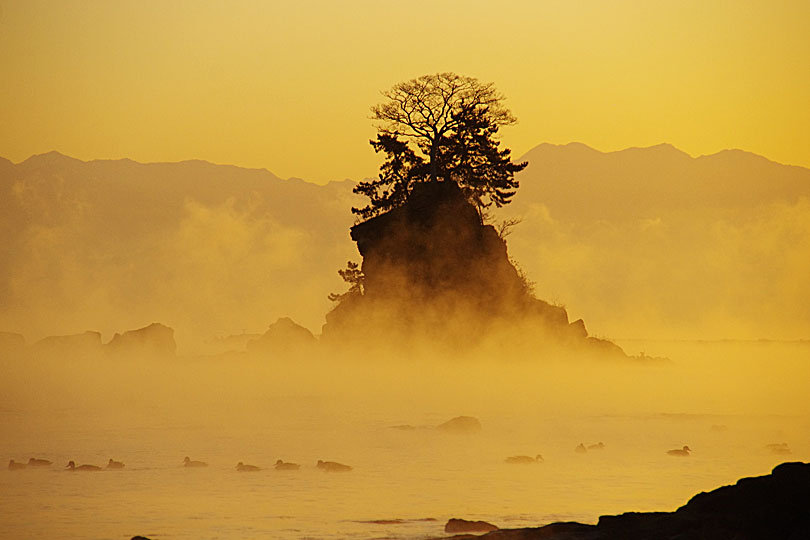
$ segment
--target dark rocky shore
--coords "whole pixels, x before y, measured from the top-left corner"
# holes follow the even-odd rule
[[[445,538],[481,538],[489,540],[748,540],[810,540],[810,463],[791,462],[776,466],[770,475],[742,479],[732,486],[725,486],[709,492],[696,495],[684,506],[673,512],[627,513],[615,516],[601,516],[597,525],[587,525],[573,522],[552,524],[539,528],[501,529],[481,535],[458,535]]]

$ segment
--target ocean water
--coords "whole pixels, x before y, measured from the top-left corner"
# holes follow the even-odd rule
[[[111,367],[88,361],[34,363],[13,368],[13,361],[4,362],[0,419],[0,458],[25,461],[34,456],[55,461],[49,469],[0,471],[0,539],[127,539],[137,534],[157,539],[409,539],[441,537],[448,518],[483,519],[504,528],[537,526],[556,521],[595,523],[600,515],[634,511],[673,511],[699,492],[735,482],[739,477],[763,475],[783,461],[810,461],[810,361],[805,348],[739,350],[739,346],[691,346],[675,364],[598,368],[584,364],[559,370],[521,364],[507,368],[419,365],[417,369],[369,367],[340,368],[314,365],[282,368],[277,363],[224,363],[220,359]],[[447,433],[431,428],[459,414],[479,418],[484,429],[476,433]],[[111,458],[127,463],[120,471],[71,472],[64,469],[69,460],[103,466]],[[338,461],[355,467],[348,473],[325,473],[314,466],[318,459]],[[543,463],[511,466],[504,461],[507,456],[543,454]],[[300,471],[276,471],[271,467],[277,458],[302,464]],[[181,464],[185,455],[210,463],[206,469],[186,469]],[[688,459],[669,456],[665,451],[688,444],[694,451]],[[263,467],[258,473],[241,473],[234,469],[238,460]],[[576,453],[577,444],[605,443],[605,450]],[[776,455],[765,445],[785,442],[792,454]],[[622,375],[614,379],[604,374],[616,370]]]

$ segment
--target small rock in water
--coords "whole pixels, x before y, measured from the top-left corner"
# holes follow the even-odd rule
[[[498,530],[498,527],[490,523],[483,521],[472,521],[455,518],[451,518],[445,526],[445,532],[450,533],[482,532],[489,532]]]

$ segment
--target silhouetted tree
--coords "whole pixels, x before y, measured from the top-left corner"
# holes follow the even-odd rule
[[[491,83],[484,84],[473,78],[460,76],[453,73],[438,73],[399,83],[383,94],[387,101],[372,108],[373,119],[378,121],[378,137],[370,142],[376,152],[384,152],[387,156],[377,180],[359,183],[354,191],[369,197],[371,203],[363,208],[352,208],[353,212],[364,218],[369,218],[404,203],[416,183],[423,182],[452,181],[459,185],[480,210],[493,204],[499,207],[508,203],[519,185],[513,175],[526,167],[526,163],[512,163],[509,149],[500,149],[497,137],[499,127],[517,122],[510,112],[502,103],[503,99]]]
[[[391,135],[380,133],[375,140],[370,141],[376,152],[384,152],[388,157],[381,167],[378,179],[370,181],[362,181],[353,189],[354,193],[365,195],[370,199],[370,204],[363,208],[352,208],[353,212],[363,218],[369,218],[384,212],[393,207],[399,206],[405,202],[411,190],[414,183],[427,180],[427,165],[424,160],[413,151],[406,142]]]
[[[361,269],[359,268],[359,264],[348,260],[346,269],[338,270],[339,274],[344,281],[349,284],[349,289],[344,293],[330,293],[328,296],[329,300],[334,301],[338,301],[352,294],[358,294],[362,295],[364,291],[364,276]]]

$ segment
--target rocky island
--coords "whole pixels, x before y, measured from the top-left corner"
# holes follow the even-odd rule
[[[493,225],[484,223],[478,211],[457,185],[451,182],[428,182],[415,186],[405,204],[353,226],[350,233],[363,259],[357,286],[341,297],[336,307],[326,317],[322,338],[327,343],[354,343],[366,346],[377,336],[385,343],[408,348],[427,341],[431,347],[461,350],[484,346],[489,342],[505,352],[514,347],[540,354],[565,351],[617,358],[625,357],[623,351],[611,342],[589,336],[582,319],[571,322],[565,309],[534,297],[531,285],[509,258],[506,242]]]

